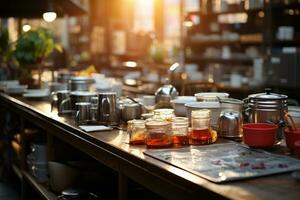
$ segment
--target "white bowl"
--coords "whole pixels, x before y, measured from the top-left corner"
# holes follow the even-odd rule
[[[207,109],[211,111],[211,125],[215,127],[217,127],[218,121],[220,115],[221,109],[222,111],[221,106],[219,102],[192,102],[185,104],[187,112],[186,111],[186,115],[190,120],[191,118],[191,114],[192,110],[194,110]]]
[[[175,113],[176,116],[185,117],[186,115],[186,108],[185,104],[188,103],[192,102],[196,102],[196,97],[192,96],[178,96],[177,98],[171,101],[171,102],[173,105]]]
[[[229,96],[229,94],[228,93],[212,92],[204,92],[200,93],[196,93],[194,96],[197,98],[197,101],[207,101],[211,102],[209,101],[217,102],[219,101],[218,98],[228,98]]]

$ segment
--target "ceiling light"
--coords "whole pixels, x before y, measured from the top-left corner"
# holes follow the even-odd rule
[[[28,24],[24,24],[22,28],[23,31],[26,32],[30,31],[31,30],[31,26]]]
[[[56,19],[57,15],[55,12],[47,12],[43,13],[43,19],[47,22],[52,22]]]

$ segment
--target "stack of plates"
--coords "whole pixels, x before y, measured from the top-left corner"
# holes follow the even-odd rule
[[[49,89],[29,89],[26,91],[27,92],[23,94],[23,97],[30,99],[43,99],[49,97],[50,94]]]

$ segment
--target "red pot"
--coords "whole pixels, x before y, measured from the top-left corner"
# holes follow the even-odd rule
[[[244,124],[243,127],[243,137],[244,143],[251,147],[256,148],[269,148],[273,146],[275,144],[276,140],[276,134],[278,126],[274,124],[262,123],[250,123],[248,124]]]
[[[294,148],[294,145],[297,140],[300,140],[300,128],[297,128],[297,130],[292,132],[290,131],[288,131],[290,130],[286,128],[284,131],[286,143],[288,148],[290,148],[293,152]]]
[[[300,158],[300,140],[297,140],[294,144],[294,155],[299,158]]]

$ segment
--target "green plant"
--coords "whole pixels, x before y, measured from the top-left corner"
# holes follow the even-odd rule
[[[27,64],[34,64],[39,62],[44,58],[48,56],[55,48],[59,50],[61,50],[61,49],[58,44],[56,44],[52,35],[47,29],[43,28],[40,28],[36,30],[31,30],[22,34],[18,39],[16,43],[16,48],[14,52],[15,56],[18,61],[20,65]]]
[[[10,57],[11,59],[12,54],[12,50],[11,45],[9,41],[9,34],[7,29],[3,29],[5,30],[0,31],[0,62],[5,62],[9,61]]]

